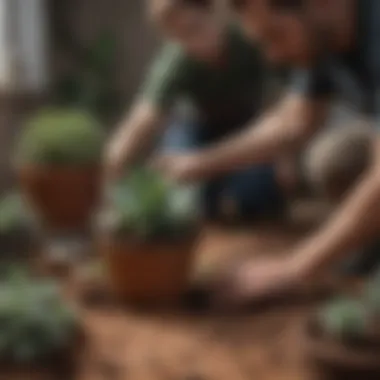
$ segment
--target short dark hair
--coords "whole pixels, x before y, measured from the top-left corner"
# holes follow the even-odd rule
[[[268,0],[270,6],[277,9],[284,10],[296,10],[302,8],[305,3],[305,0]],[[239,10],[244,9],[245,5],[246,7],[250,1],[255,1],[253,0],[232,0],[232,4],[233,8]]]
[[[177,0],[176,2],[180,5],[192,6],[200,8],[211,8],[213,4],[213,0]]]

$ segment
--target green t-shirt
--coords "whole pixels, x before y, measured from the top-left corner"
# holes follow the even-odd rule
[[[224,58],[220,65],[216,66],[192,58],[178,45],[171,43],[166,44],[151,68],[143,89],[143,97],[162,109],[167,109],[174,105],[178,100],[184,100],[190,102],[197,112],[199,117],[208,125],[223,125],[236,126],[245,122],[254,115],[262,105],[264,94],[264,87],[267,76],[265,66],[257,49],[243,36],[242,32],[234,27],[230,27],[227,32]]]

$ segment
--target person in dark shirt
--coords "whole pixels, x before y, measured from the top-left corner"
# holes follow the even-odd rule
[[[186,150],[209,145],[232,133],[244,128],[247,123],[256,116],[263,105],[266,92],[265,88],[271,80],[270,75],[259,51],[236,25],[226,25],[217,18],[211,0],[151,0],[148,7],[151,18],[165,38],[163,46],[148,72],[134,107],[111,141],[107,150],[106,165],[107,171],[118,176],[129,167],[157,135],[163,136],[162,147],[163,151]],[[267,163],[240,170],[236,170],[211,180],[206,176],[201,179],[206,182],[203,200],[206,217],[212,219],[228,216],[253,220],[258,217],[280,213],[284,205],[284,196],[277,179],[275,166]],[[172,117],[177,105],[182,106],[191,116]],[[163,133],[162,126],[168,131]]]
[[[335,179],[344,178],[348,186],[343,193],[343,182],[336,181],[334,189],[341,187],[339,203],[335,212],[322,228],[300,245],[288,257],[259,263],[252,259],[231,273],[223,292],[236,302],[242,302],[253,297],[260,297],[298,287],[312,276],[329,267],[338,260],[346,258],[355,250],[368,245],[375,239],[380,227],[380,143],[378,135],[380,107],[380,0],[234,0],[233,5],[247,34],[259,43],[266,57],[271,61],[288,65],[293,71],[293,80],[283,100],[249,130],[211,148],[180,156],[167,156],[162,158],[162,170],[169,176],[181,181],[191,181],[202,175],[222,173],[226,168],[274,161],[282,151],[289,149],[295,150],[306,145],[323,124],[335,96],[347,98],[369,121],[370,128],[362,125],[343,130],[326,151],[322,150],[315,156],[325,162],[327,156],[331,158],[330,165],[325,165],[325,178]],[[360,258],[373,257],[373,250],[364,249]],[[356,167],[349,182],[350,172],[345,165],[349,162]],[[366,272],[374,269],[376,263],[372,261],[366,268]],[[354,160],[359,151],[363,152],[361,158]]]

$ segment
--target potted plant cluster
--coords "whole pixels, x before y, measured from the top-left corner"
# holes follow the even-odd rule
[[[343,296],[329,303],[319,310],[308,322],[306,332],[306,353],[321,379],[380,379],[380,273],[369,282],[363,293],[358,299]]]
[[[2,271],[0,281],[0,365],[2,374],[15,371],[24,371],[34,370],[53,374],[55,370],[60,375],[64,373],[68,375],[74,370],[79,349],[82,342],[78,321],[75,312],[62,300],[59,287],[50,281],[34,278],[24,270],[12,270]]]
[[[83,111],[71,109],[52,109],[42,110],[29,120],[20,137],[16,150],[15,160],[21,187],[34,211],[41,217],[43,223],[48,227],[54,230],[73,230],[85,227],[89,222],[92,212],[98,201],[100,176],[100,162],[104,135],[103,131],[91,115]]]
[[[22,194],[16,191],[13,191],[3,196],[0,200],[0,241],[1,259],[7,259],[11,258],[13,260],[17,257],[23,257],[31,252],[35,247],[34,231],[35,223],[33,215],[28,208]]]
[[[117,295],[130,302],[145,303],[158,303],[175,301],[185,291],[192,264],[193,252],[198,230],[198,213],[197,190],[189,188],[181,188],[165,181],[155,172],[147,168],[137,168],[128,175],[128,177],[116,186],[111,193],[107,209],[100,216],[100,249],[105,262],[105,267],[111,290]]]

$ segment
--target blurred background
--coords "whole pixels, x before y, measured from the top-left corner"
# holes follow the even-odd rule
[[[295,380],[310,378],[303,376],[304,366],[303,349],[295,349],[299,341],[301,323],[315,305],[301,303],[292,308],[280,306],[261,315],[256,308],[250,317],[225,318],[165,312],[137,315],[116,306],[105,282],[106,273],[124,289],[141,289],[155,300],[156,282],[163,283],[162,289],[177,292],[186,288],[193,255],[202,275],[218,264],[249,250],[255,253],[279,255],[297,245],[306,232],[282,226],[261,226],[254,229],[208,229],[199,245],[191,223],[180,225],[174,217],[170,223],[154,225],[152,229],[162,235],[162,225],[168,229],[168,239],[150,241],[144,234],[141,245],[129,245],[133,232],[129,220],[119,220],[127,237],[121,249],[117,228],[113,236],[105,227],[103,234],[95,234],[93,246],[65,244],[66,251],[72,253],[73,262],[47,261],[45,250],[55,252],[35,231],[36,222],[20,197],[14,170],[14,145],[25,123],[35,111],[51,104],[82,109],[99,119],[101,134],[84,115],[69,112],[46,114],[36,120],[37,127],[32,134],[24,134],[20,150],[25,156],[25,170],[21,172],[22,192],[29,196],[54,229],[70,232],[86,222],[99,197],[99,171],[105,132],[110,133],[129,108],[160,42],[159,36],[146,19],[145,0],[0,0],[0,195],[11,193],[0,202],[0,252],[14,264],[19,251],[23,267],[28,267],[30,258],[42,257],[47,263],[46,273],[30,278],[12,274],[9,280],[0,264],[0,289],[9,288],[9,298],[1,292],[0,299],[21,300],[20,305],[9,312],[7,302],[0,302],[0,357],[10,347],[2,346],[2,332],[17,319],[22,327],[27,314],[38,330],[31,340],[27,327],[23,332],[25,341],[15,341],[16,350],[26,357],[41,354],[47,364],[51,348],[56,346],[57,329],[75,345],[77,337],[72,335],[71,318],[58,314],[56,319],[46,299],[54,299],[62,312],[75,299],[80,306],[76,322],[86,330],[88,337],[83,371],[64,380],[172,379],[196,380],[221,379]],[[154,213],[166,217],[165,202],[175,197],[156,179],[137,177],[135,190],[140,202],[122,199],[126,192],[121,188],[120,203],[128,211],[141,202],[137,218],[131,219],[137,230],[145,234]],[[338,128],[357,117],[354,111],[337,103],[328,122]],[[55,294],[38,282],[46,277],[54,279],[61,286]],[[179,249],[175,228],[177,224],[190,230]],[[221,18],[228,18],[227,0],[216,1],[216,10]],[[202,294],[191,294],[196,300],[188,299],[190,312],[197,312]],[[342,326],[355,329],[361,320],[361,314],[355,319],[343,319]],[[48,344],[40,348],[40,340],[34,338],[46,333]],[[89,261],[78,266],[74,259],[77,253]],[[271,99],[279,95],[281,85],[272,87]],[[345,305],[334,313],[344,316],[349,315]],[[36,302],[41,302],[41,315],[35,319]],[[35,344],[31,352],[25,352],[24,342]],[[173,215],[181,221],[181,212],[174,208]],[[327,320],[339,327],[334,314]],[[53,315],[50,326],[43,317]],[[78,137],[88,140],[84,146]],[[3,313],[9,319],[3,324]],[[129,276],[133,286],[124,279]],[[187,207],[194,211],[190,200]],[[375,294],[378,306],[379,292]],[[102,239],[109,238],[106,245]]]
[[[106,0],[0,0],[0,83],[1,99],[0,103],[1,157],[0,187],[2,191],[11,184],[12,178],[9,163],[13,140],[27,115],[35,109],[53,98],[59,103],[81,105],[94,111],[102,117],[110,129],[130,103],[158,43],[157,36],[146,21],[143,1]]]
[[[53,101],[66,105],[81,105],[103,118],[107,128],[112,128],[116,121],[129,106],[139,86],[146,69],[160,42],[158,36],[146,19],[144,1],[104,0],[0,0],[0,145],[0,190],[3,191],[12,184],[12,177],[9,163],[13,140],[27,115],[44,103]],[[217,6],[220,17],[227,17],[226,2],[220,1]],[[337,115],[339,119],[346,117],[347,109],[338,108]]]

